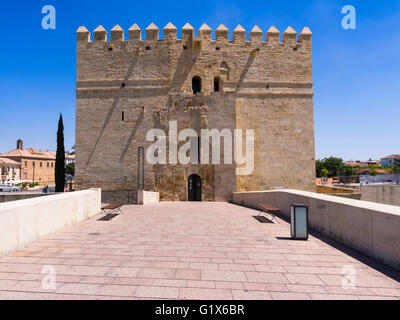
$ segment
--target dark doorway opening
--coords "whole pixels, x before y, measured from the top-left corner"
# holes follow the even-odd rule
[[[214,92],[220,92],[220,79],[219,77],[215,77],[214,80]]]
[[[196,174],[192,174],[188,179],[188,201],[202,201],[202,182],[200,176]]]
[[[193,94],[197,94],[197,93],[201,92],[201,78],[197,76],[196,76],[192,78],[192,88]]]

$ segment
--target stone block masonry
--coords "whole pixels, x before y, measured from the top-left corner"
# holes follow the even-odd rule
[[[109,41],[107,31],[100,25],[94,32],[93,38],[85,27],[79,27],[77,34],[76,171],[76,185],[79,190],[99,186],[110,200],[116,195],[118,199],[130,190],[135,193],[138,189],[160,192],[160,200],[186,201],[190,199],[188,183],[190,177],[196,175],[200,177],[201,201],[230,201],[234,191],[271,190],[285,188],[315,191],[315,166],[311,32],[307,27],[298,35],[290,26],[282,35],[282,43],[279,31],[273,27],[264,34],[256,25],[249,34],[250,41],[246,40],[246,31],[239,25],[233,32],[232,40],[229,39],[229,30],[222,25],[215,31],[215,40],[211,40],[212,31],[205,23],[198,31],[198,36],[191,24],[186,24],[181,31],[182,39],[177,39],[177,28],[170,22],[164,29],[164,39],[159,39],[159,28],[153,23],[145,29],[146,40],[142,40],[142,30],[135,24],[128,31],[130,39],[125,39],[124,30],[119,26],[113,27]],[[153,143],[145,141],[148,130],[158,128],[167,133],[170,121],[177,121],[178,131],[189,128],[199,133],[203,129],[231,130],[238,129],[253,129],[255,133],[254,171],[248,176],[236,176],[237,164],[203,165],[188,164],[166,165],[141,163],[139,147],[145,151]],[[220,149],[222,160],[224,149]],[[185,143],[180,141],[178,148]]]

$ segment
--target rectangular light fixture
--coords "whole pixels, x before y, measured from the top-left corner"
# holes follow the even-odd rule
[[[300,205],[294,204],[292,205],[291,206],[291,235],[293,239],[298,240],[308,240],[308,207],[304,205]]]

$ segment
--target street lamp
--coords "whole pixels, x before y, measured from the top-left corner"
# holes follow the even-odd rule
[[[308,240],[308,207],[305,205],[292,204],[294,205],[291,205],[291,235],[293,239],[298,240]]]

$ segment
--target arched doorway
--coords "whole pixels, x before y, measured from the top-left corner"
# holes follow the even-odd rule
[[[192,174],[188,179],[188,201],[201,201],[202,199],[202,182],[200,176],[196,174]]]

